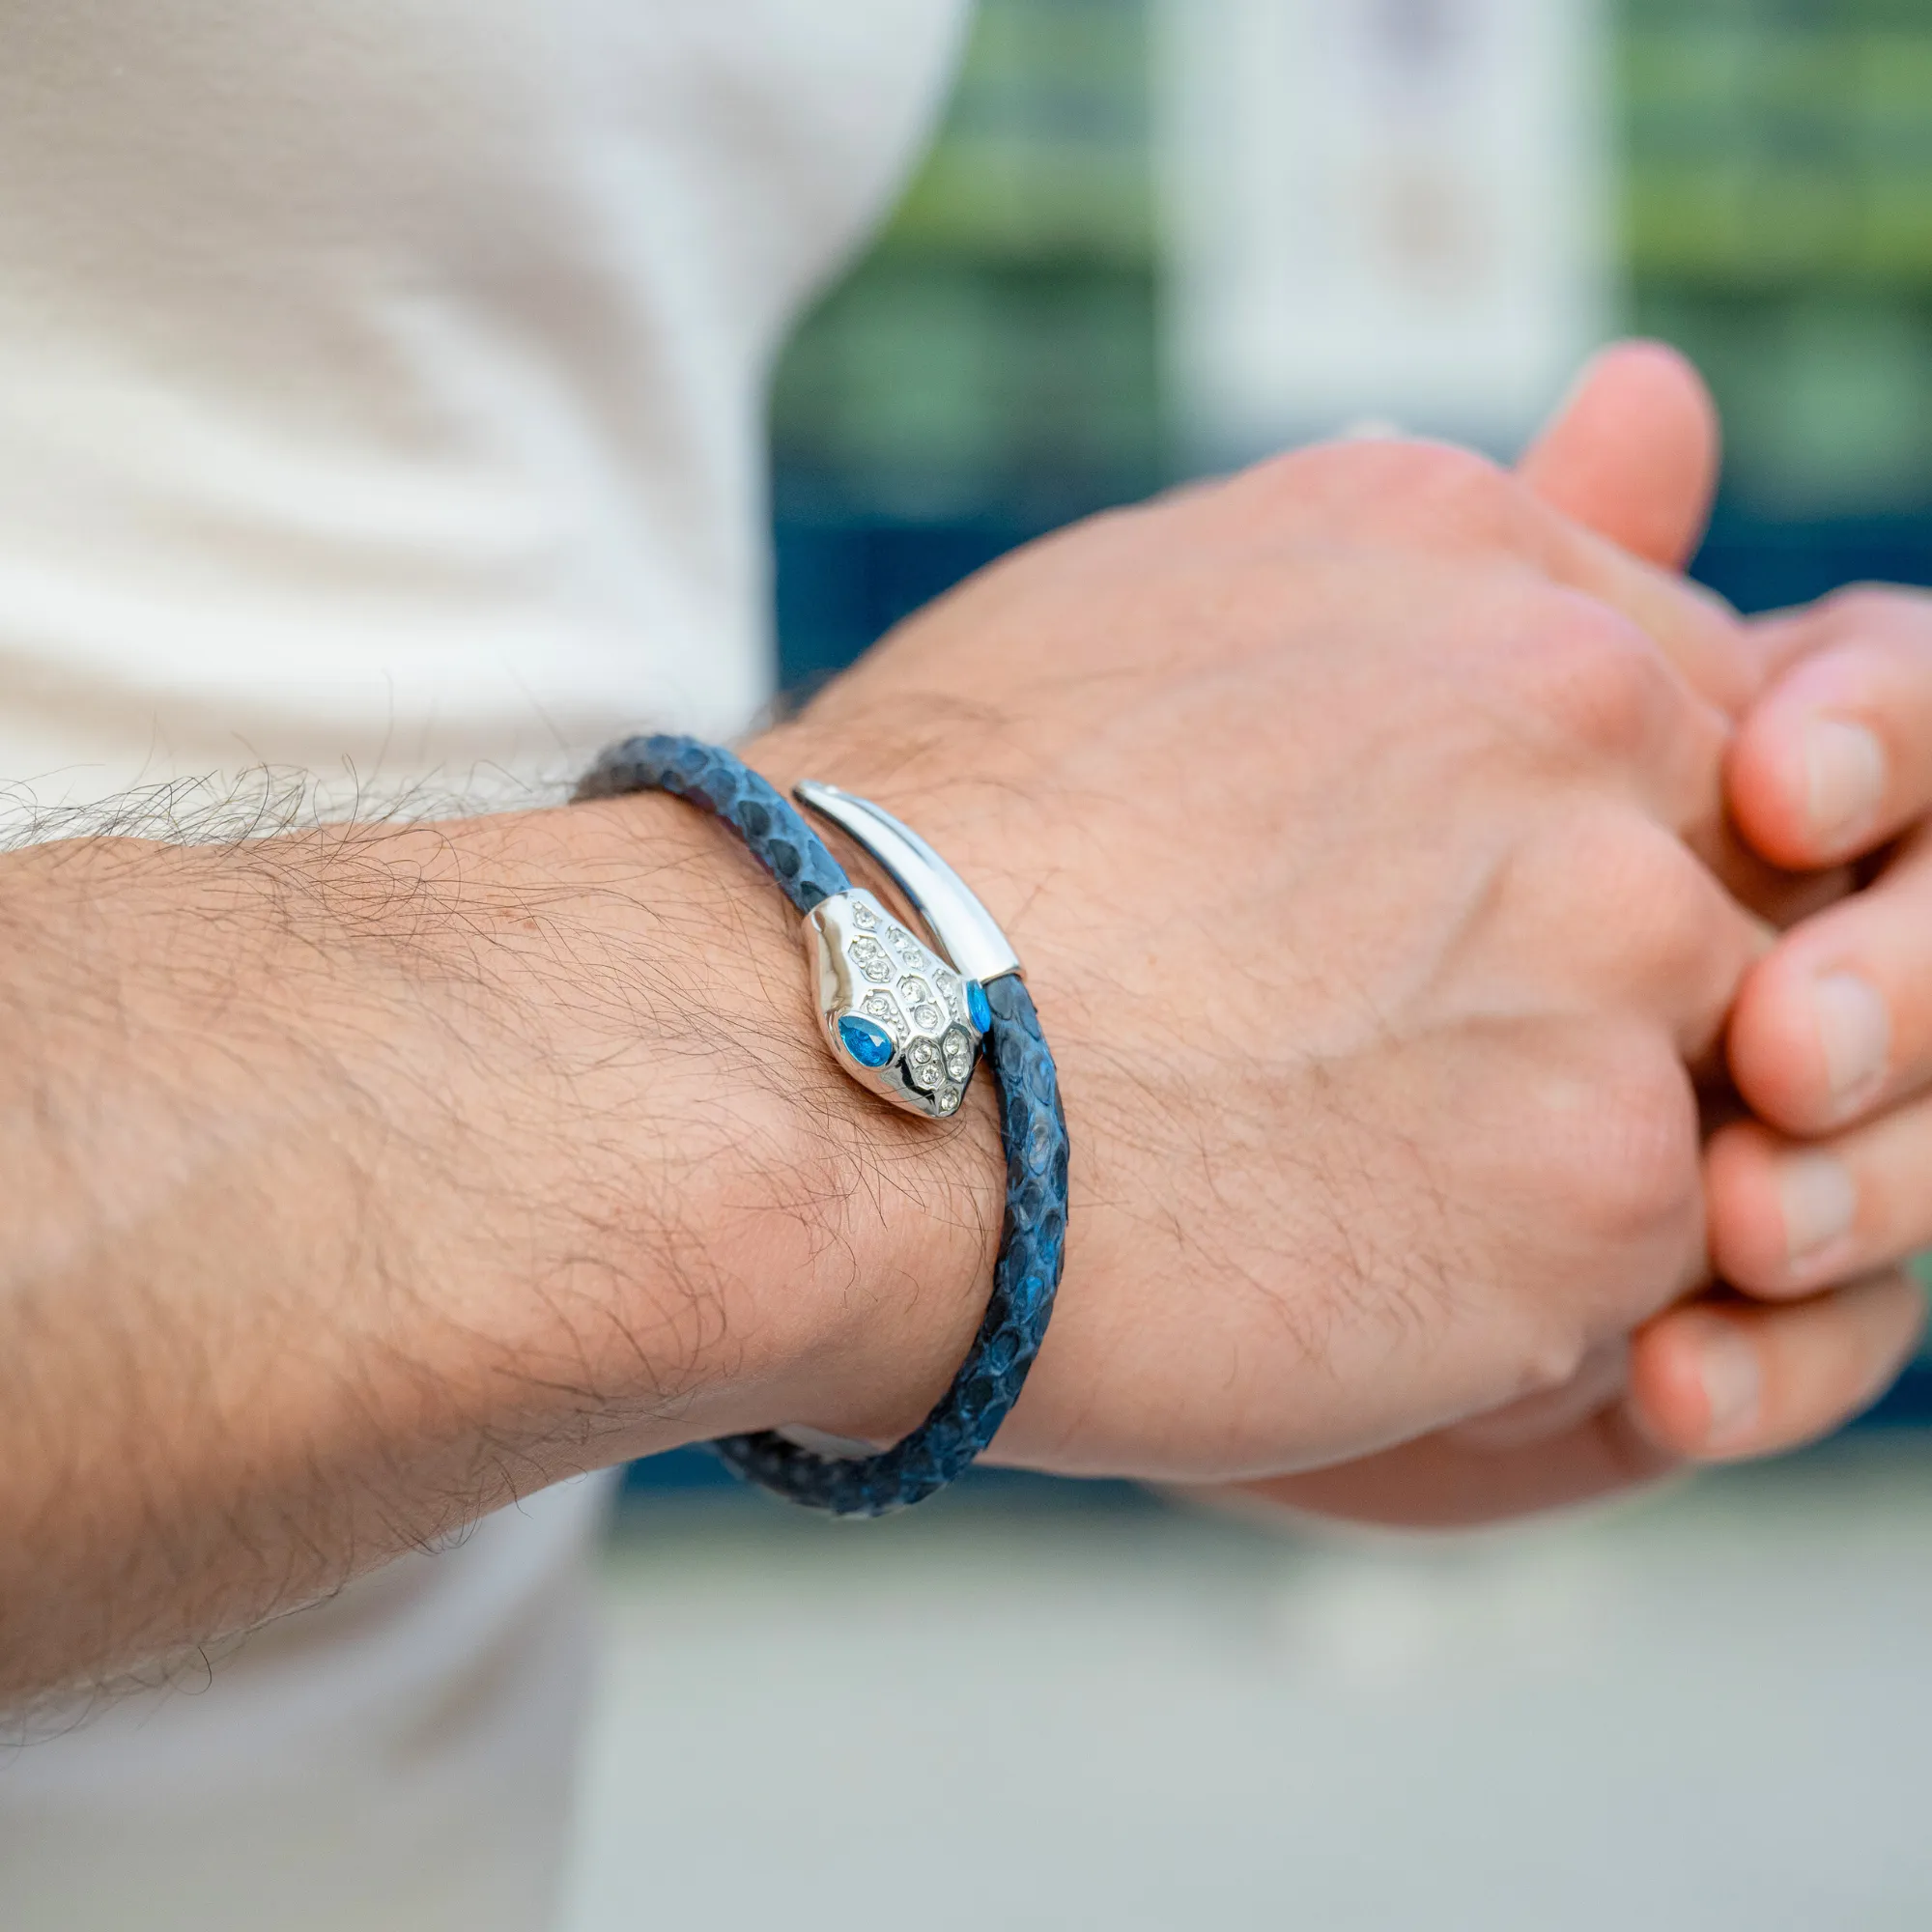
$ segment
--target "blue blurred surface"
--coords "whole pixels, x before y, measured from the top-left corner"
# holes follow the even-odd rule
[[[1723,507],[1719,513],[1692,573],[1746,611],[1758,612],[1809,602],[1848,583],[1871,581],[1932,586],[1932,512],[1781,523]]]

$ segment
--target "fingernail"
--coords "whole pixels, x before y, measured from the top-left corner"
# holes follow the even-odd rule
[[[1699,1346],[1699,1375],[1707,1405],[1706,1447],[1719,1450],[1747,1435],[1756,1424],[1761,1397],[1761,1376],[1756,1350],[1729,1324],[1715,1323]]]
[[[1876,735],[1863,726],[1834,718],[1813,718],[1805,728],[1804,745],[1809,830],[1821,845],[1831,848],[1851,838],[1875,816],[1883,800],[1887,780],[1887,762],[1884,749]]]
[[[1833,1098],[1840,1109],[1851,1106],[1885,1075],[1890,1044],[1889,1017],[1885,999],[1869,981],[1855,974],[1840,972],[1824,975],[1813,986],[1815,1019]]]
[[[1778,1189],[1789,1260],[1796,1264],[1822,1250],[1851,1232],[1858,1211],[1858,1190],[1849,1170],[1838,1160],[1824,1153],[1803,1153],[1784,1159],[1778,1175]]]

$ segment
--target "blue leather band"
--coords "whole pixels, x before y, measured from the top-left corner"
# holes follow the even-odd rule
[[[687,736],[658,735],[630,738],[605,750],[578,785],[574,798],[581,801],[657,789],[685,798],[728,823],[802,915],[851,885],[847,874],[792,805],[761,777],[728,752]]]
[[[992,1022],[985,1038],[1000,1093],[1001,1132],[1008,1169],[1005,1220],[989,1303],[975,1342],[951,1385],[918,1430],[885,1452],[853,1460],[823,1456],[774,1431],[727,1437],[710,1445],[738,1473],[801,1504],[840,1515],[878,1516],[916,1503],[957,1478],[988,1444],[1017,1398],[1048,1324],[1063,1266],[1067,1210],[1068,1141],[1053,1060],[1029,993],[1018,975],[1005,975],[983,984]],[[680,736],[627,739],[604,753],[577,790],[580,800],[659,788],[689,799],[730,824],[802,913],[849,885],[843,870],[803,818],[773,787],[726,751]]]

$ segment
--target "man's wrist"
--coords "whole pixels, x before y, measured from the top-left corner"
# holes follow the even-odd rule
[[[812,1022],[795,917],[721,829],[671,799],[642,799],[437,826],[352,828],[214,849],[94,840],[13,855],[0,866],[6,964],[0,1121],[18,1168],[6,1210],[0,1355],[9,1365],[0,1492],[0,1699],[19,1696],[242,1628],[560,1476],[674,1444],[787,1422],[887,1436],[915,1425],[963,1355],[983,1302],[1000,1209],[996,1137],[981,1111],[945,1127],[900,1119],[832,1066]]]
[[[840,1435],[886,1442],[916,1428],[967,1351],[985,1302],[1000,1225],[1002,1162],[990,1089],[977,1082],[959,1118],[944,1124],[910,1119],[856,1087],[830,1060],[814,1021],[797,916],[727,832],[679,801],[646,796],[572,809],[585,824],[598,813],[634,854],[641,838],[651,849],[652,901],[668,944],[643,948],[639,960],[661,998],[666,972],[689,989],[713,1046],[695,1058],[677,1046],[653,1090],[650,1129],[675,1162],[680,1145],[697,1153],[681,1163],[694,1183],[681,1208],[689,1265],[703,1279],[663,1280],[661,1297],[714,1298],[712,1330],[699,1326],[680,1434],[707,1436],[799,1422]]]

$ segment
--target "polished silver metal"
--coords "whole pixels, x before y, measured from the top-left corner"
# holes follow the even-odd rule
[[[853,887],[822,901],[804,917],[803,934],[821,1029],[835,1059],[855,1080],[906,1110],[934,1120],[957,1113],[977,1061],[982,1034],[974,1024],[968,985],[948,962],[929,950],[869,892]],[[859,1058],[844,1037],[841,1024],[849,1020],[891,1043],[891,1055],[876,1065]]]
[[[959,974],[981,982],[1024,971],[1012,946],[987,910],[939,855],[919,836],[876,805],[827,783],[806,780],[793,786],[798,801],[838,826],[871,856],[906,896]]]

